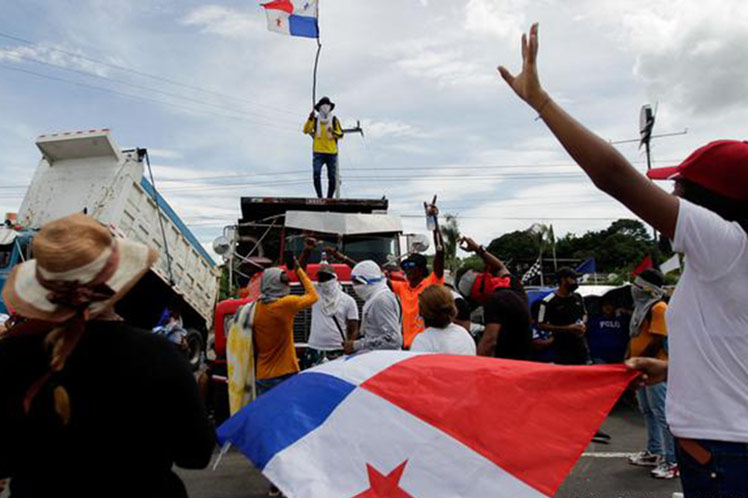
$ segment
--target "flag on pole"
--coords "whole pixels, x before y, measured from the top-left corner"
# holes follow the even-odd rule
[[[596,272],[596,262],[594,257],[590,257],[578,266],[575,271],[579,274],[588,274]]]
[[[660,266],[660,270],[661,270],[663,274],[667,274],[671,272],[676,270],[680,270],[681,268],[680,260],[678,254],[675,254],[674,256],[666,261]]]
[[[636,267],[632,272],[635,277],[645,270],[653,267],[653,261],[651,255],[647,254],[644,258]]]
[[[534,264],[526,271],[521,280],[521,284],[525,285],[529,282],[534,278],[540,274],[541,268],[542,263],[539,257]]]
[[[554,495],[625,388],[637,374],[620,365],[588,366],[564,366],[480,357],[388,351],[377,351],[338,359],[297,374],[259,398],[223,424],[217,431],[220,444],[233,443],[288,497],[460,497],[483,496],[521,498],[542,498]]]
[[[276,0],[261,4],[264,8],[267,16],[268,26],[268,30],[287,35],[312,38],[318,38],[319,34],[318,21],[318,0]]]

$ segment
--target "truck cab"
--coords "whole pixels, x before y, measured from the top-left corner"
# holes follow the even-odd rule
[[[224,257],[229,267],[235,270],[233,277],[238,284],[239,296],[221,301],[216,305],[214,335],[211,356],[214,385],[226,383],[226,339],[234,315],[240,307],[257,299],[260,294],[260,285],[263,269],[273,266],[285,267],[285,256],[290,253],[298,257],[302,251],[306,237],[311,236],[321,242],[310,256],[306,271],[312,281],[316,281],[319,267],[327,248],[334,247],[356,261],[370,259],[385,267],[399,261],[401,252],[400,241],[402,234],[401,218],[386,213],[386,201],[328,200],[309,199],[308,205],[301,199],[278,201],[274,199],[257,200],[248,203],[259,203],[261,208],[256,220],[249,220],[246,211],[244,219],[239,221],[232,252]],[[294,339],[298,356],[302,355],[308,341],[311,327],[311,308],[297,314],[294,323]],[[360,308],[364,305],[354,293],[351,278],[351,268],[330,258],[345,292],[355,298]],[[224,384],[215,390],[214,406],[217,420],[223,419],[222,407],[227,407]],[[304,292],[295,272],[289,272],[292,294],[300,294]],[[243,198],[243,207],[248,205]]]

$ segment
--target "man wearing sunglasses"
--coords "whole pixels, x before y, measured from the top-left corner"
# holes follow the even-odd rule
[[[399,298],[403,309],[403,321],[402,332],[404,349],[409,349],[415,337],[426,329],[423,320],[419,315],[419,304],[418,299],[421,292],[432,285],[444,285],[444,266],[445,256],[442,235],[437,224],[433,233],[436,251],[433,263],[433,272],[429,272],[426,257],[420,254],[412,254],[401,263],[401,267],[406,276],[406,282],[392,280],[390,283],[393,291]],[[431,215],[438,216],[438,208],[432,204],[427,206],[427,212]]]

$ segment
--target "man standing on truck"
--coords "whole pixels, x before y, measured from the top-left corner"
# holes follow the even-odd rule
[[[317,271],[317,289],[320,299],[312,306],[311,327],[309,340],[302,362],[302,368],[306,369],[324,362],[338,358],[344,354],[343,345],[344,341],[353,341],[357,338],[359,314],[357,305],[354,299],[343,291],[334,267],[323,260]],[[305,242],[305,247],[299,260],[300,269],[306,270],[306,265],[312,250],[317,246],[317,240],[308,237]]]
[[[426,257],[421,254],[412,254],[401,263],[401,267],[406,276],[406,282],[390,280],[391,288],[401,301],[403,312],[403,323],[402,332],[404,349],[409,349],[415,337],[425,329],[423,320],[419,315],[419,305],[418,298],[422,291],[432,285],[444,285],[444,263],[445,259],[444,246],[441,232],[436,225],[433,234],[436,252],[433,262],[433,272],[429,272]],[[434,216],[438,215],[438,209],[433,203],[426,207],[427,213]]]
[[[335,104],[326,96],[319,100],[310,114],[303,128],[303,133],[309,135],[313,138],[313,178],[315,190],[318,198],[323,198],[321,182],[321,171],[323,166],[327,166],[328,187],[327,198],[332,198],[336,192],[337,180],[338,148],[337,143],[344,136],[339,120],[332,114]]]

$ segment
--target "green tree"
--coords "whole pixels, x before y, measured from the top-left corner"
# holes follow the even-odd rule
[[[457,248],[459,243],[460,235],[458,219],[456,215],[446,214],[445,223],[440,227],[444,238],[445,248],[445,267],[454,275],[460,265],[460,262],[457,257]]]

